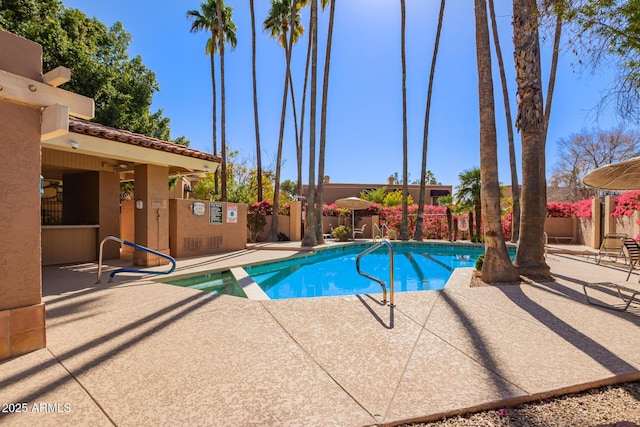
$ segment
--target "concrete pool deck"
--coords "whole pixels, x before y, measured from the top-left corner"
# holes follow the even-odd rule
[[[625,279],[627,270],[621,261],[600,264],[579,255],[550,253],[547,259],[555,280],[551,282],[470,288],[471,269],[457,269],[443,291],[396,293],[396,308],[382,307],[374,295],[263,301],[213,295],[152,281],[156,277],[118,277],[112,282],[95,285],[97,265],[93,264],[43,268],[43,293],[47,311],[47,348],[0,363],[0,404],[26,403],[26,413],[0,413],[0,424],[16,426],[104,425],[133,426],[181,425],[348,426],[389,425],[502,406],[613,383],[640,379],[640,309],[636,304],[625,314],[586,304],[581,283]],[[177,274],[222,268],[293,255],[301,248],[291,244],[277,246],[280,250],[249,249],[227,254],[179,261]],[[609,293],[595,291],[598,300],[617,302]]]

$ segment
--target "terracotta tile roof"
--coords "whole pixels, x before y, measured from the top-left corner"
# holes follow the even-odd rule
[[[193,149],[188,147],[123,130],[120,130],[97,123],[91,122],[74,117],[69,117],[69,131],[73,132],[124,143],[167,152],[219,163],[221,162],[221,158],[212,154]]]

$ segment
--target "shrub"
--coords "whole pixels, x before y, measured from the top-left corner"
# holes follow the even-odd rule
[[[477,260],[475,264],[475,268],[477,271],[481,271],[482,269],[484,258],[484,254],[480,255],[479,255]]]
[[[574,203],[574,208],[575,216],[579,218],[591,218],[591,214],[592,214],[591,210],[592,200],[593,198],[587,199],[580,201]]]
[[[352,232],[351,228],[342,225],[340,226],[339,226],[333,230],[333,237],[337,240],[341,242],[343,242],[349,240],[352,236]]]
[[[376,203],[383,203],[387,190],[387,186],[385,186],[374,189],[365,190],[360,193],[360,198],[369,201]]]
[[[340,213],[340,208],[334,203],[330,204],[323,203],[323,216],[338,216]]]
[[[622,216],[631,216],[635,210],[640,210],[640,191],[636,190],[637,191],[628,191],[623,193],[616,198],[615,202],[616,206],[614,211],[610,216],[618,218]]]
[[[384,206],[397,206],[402,204],[402,190],[397,190],[388,193],[384,198],[383,203]],[[408,195],[407,204],[412,206],[414,202],[412,198],[411,195]]]
[[[569,202],[553,202],[547,204],[547,213],[548,217],[553,217],[570,218],[574,216],[575,210],[574,204]]]
[[[249,206],[247,216],[247,223],[250,233],[250,240],[253,242],[257,241],[258,234],[263,231],[266,224],[266,216],[273,213],[272,204],[265,200],[262,201],[254,203]]]

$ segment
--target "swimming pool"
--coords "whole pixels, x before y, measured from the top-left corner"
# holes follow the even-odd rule
[[[381,286],[376,282],[359,275],[356,270],[356,259],[359,253],[372,245],[368,244],[353,244],[335,248],[322,249],[312,254],[279,261],[244,267],[246,271],[271,299],[318,297],[376,293],[381,293]],[[394,286],[396,292],[443,289],[454,269],[460,267],[473,267],[479,255],[484,254],[484,245],[470,244],[417,243],[404,243],[394,242]],[[363,272],[383,280],[388,286],[389,276],[389,262],[387,248],[383,247],[361,258],[361,268]]]

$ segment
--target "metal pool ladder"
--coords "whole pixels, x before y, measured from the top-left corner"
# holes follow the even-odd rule
[[[393,249],[391,243],[387,240],[381,240],[359,254],[356,260],[356,267],[358,274],[363,276],[380,284],[382,288],[383,299],[381,303],[386,304],[387,302],[387,298],[386,285],[384,281],[361,271],[360,264],[361,258],[384,245],[387,245],[389,256],[389,307],[395,307],[394,300],[394,278],[393,255]]]
[[[111,282],[114,276],[119,273],[129,272],[129,273],[152,274],[170,274],[176,269],[176,262],[174,258],[170,256],[137,244],[112,236],[106,236],[100,244],[99,255],[99,259],[96,284],[100,283],[102,267],[103,244],[108,240],[112,240],[132,247],[136,249],[151,253],[158,256],[169,260],[172,265],[169,271],[154,271],[135,269],[127,269],[121,268],[114,271],[110,274],[109,282]]]
[[[376,230],[375,236],[374,234],[373,239],[375,242],[379,237],[382,241],[384,238],[384,231],[386,228],[386,234],[388,237],[390,232],[386,223],[383,223],[381,227],[376,223],[373,223],[374,226]]]

